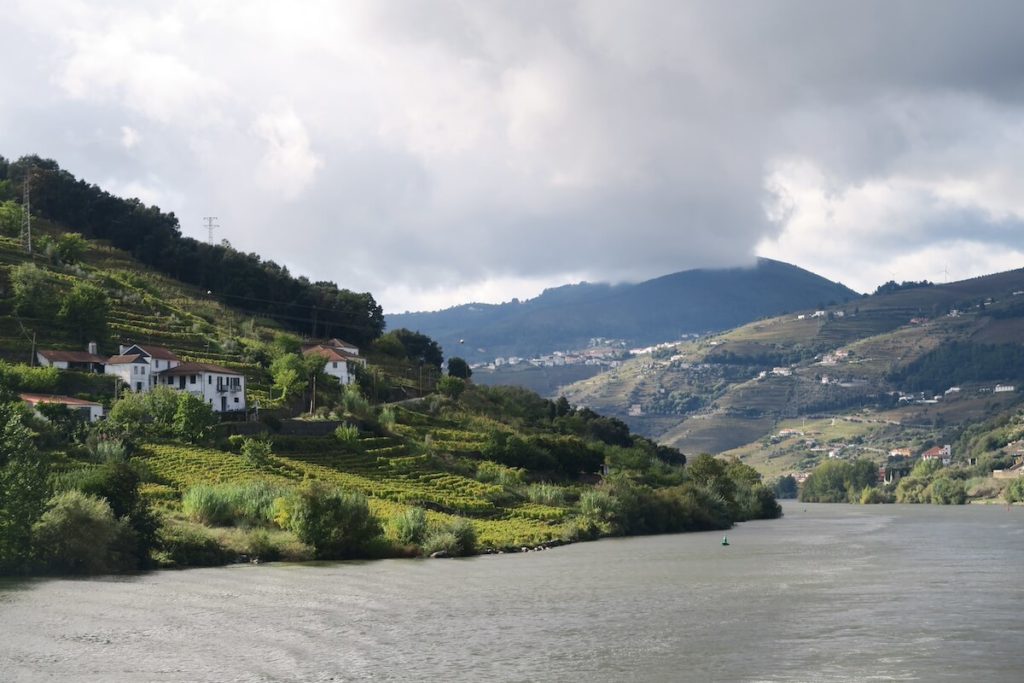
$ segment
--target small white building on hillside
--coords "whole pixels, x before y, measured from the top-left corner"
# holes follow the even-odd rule
[[[154,386],[166,386],[179,391],[186,391],[200,397],[218,413],[241,411],[246,410],[245,386],[245,377],[240,372],[212,364],[187,362],[183,363],[178,362],[174,367],[156,373]]]
[[[104,414],[103,406],[99,403],[66,396],[56,395],[23,393],[18,396],[27,404],[37,409],[40,404],[52,404],[63,405],[73,412],[81,412],[83,417],[90,422],[95,422],[102,418]],[[39,413],[41,417],[46,417]]]
[[[106,360],[105,373],[117,376],[134,392],[148,392],[156,383],[156,375],[165,370],[178,366],[181,362],[177,355],[167,348],[149,345],[120,345],[120,354]]]
[[[342,348],[323,344],[304,348],[304,356],[318,356],[323,358],[325,363],[324,372],[338,379],[341,385],[347,385],[354,381],[354,377],[351,371],[350,364],[360,364],[365,366],[365,359],[349,353]]]
[[[55,367],[62,370],[73,370],[98,373],[103,373],[107,358],[97,355],[97,348],[95,343],[89,343],[87,351],[40,350],[36,354],[36,360],[41,367]]]

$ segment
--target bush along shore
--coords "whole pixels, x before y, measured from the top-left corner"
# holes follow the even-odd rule
[[[87,574],[258,561],[403,557],[450,557],[541,549],[608,536],[725,529],[740,521],[781,515],[773,493],[750,466],[705,456],[691,458],[631,433],[624,423],[513,387],[478,387],[456,377],[439,384],[442,393],[399,405],[372,406],[355,384],[339,389],[336,399],[304,418],[314,436],[284,435],[280,421],[269,419],[259,426],[218,424],[205,406],[159,388],[144,394],[127,394],[113,403],[108,418],[93,425],[54,405],[42,415],[0,387],[0,572],[7,574]]]

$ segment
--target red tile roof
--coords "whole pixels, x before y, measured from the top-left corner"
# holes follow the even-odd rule
[[[360,363],[365,363],[363,358],[349,354],[335,348],[322,345],[306,348],[303,352],[305,356],[316,355],[323,357],[328,361],[352,361]]]
[[[51,362],[97,363],[104,364],[108,361],[106,358],[86,352],[80,351],[41,350],[37,353]]]
[[[135,344],[131,344],[128,348],[136,347],[148,355],[155,359],[168,360],[180,360],[178,356],[168,349],[164,347],[149,345]]]
[[[71,397],[58,395],[37,394],[23,393],[18,395],[22,400],[30,404],[35,405],[41,403],[47,403],[62,404],[74,407],[100,407],[100,403],[88,401]]]

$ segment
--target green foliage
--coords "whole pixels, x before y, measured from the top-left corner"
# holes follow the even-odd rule
[[[950,386],[968,382],[1011,380],[1024,379],[1024,347],[1017,343],[997,344],[979,344],[967,342],[951,341],[940,346],[901,368],[890,373],[888,379],[910,391],[940,391]]]
[[[111,507],[105,500],[73,490],[56,495],[49,500],[46,511],[32,529],[38,559],[48,570],[63,573],[80,573],[91,574],[115,571],[126,567],[117,548],[130,533],[127,525],[117,520],[112,512]]]
[[[13,267],[10,271],[10,278],[14,304],[14,310],[18,315],[45,320],[51,318],[56,311],[56,301],[55,290],[48,274],[43,270],[30,263],[25,263]]]
[[[403,545],[411,545],[420,544],[425,538],[427,531],[427,524],[426,513],[422,508],[414,507],[409,507],[393,515],[388,522],[388,536]]]
[[[828,460],[818,465],[812,472],[804,483],[799,499],[804,502],[858,502],[864,488],[874,486],[877,479],[877,466],[869,460],[857,459],[852,461]]]
[[[0,386],[7,387],[14,391],[37,393],[54,393],[59,380],[59,371],[54,367],[35,367],[19,364],[10,364],[0,359]]]
[[[967,498],[966,489],[963,481],[955,480],[945,477],[935,478],[926,490],[926,494],[932,504],[949,505],[961,505],[965,503]]]
[[[436,342],[426,335],[403,328],[399,328],[382,336],[375,342],[374,346],[377,351],[385,354],[407,359],[415,363],[420,363],[440,368],[443,362],[443,353],[440,347]],[[400,347],[402,355],[398,355]]]
[[[779,478],[774,485],[774,490],[776,498],[783,499],[793,499],[798,497],[798,484],[794,475],[786,475]]]
[[[440,378],[437,383],[437,391],[443,395],[451,399],[456,400],[460,397],[465,390],[466,384],[464,380],[454,376],[449,375]]]
[[[200,398],[187,392],[179,392],[178,404],[173,420],[173,428],[176,436],[190,443],[199,443],[206,440],[212,432],[218,421],[217,417],[210,406]]]
[[[423,543],[422,548],[424,554],[429,555],[436,553],[442,553],[450,557],[458,557],[471,555],[476,552],[477,536],[475,529],[469,519],[459,518],[450,524],[438,527],[431,531]]]
[[[80,233],[63,233],[56,239],[55,246],[55,251],[58,258],[63,265],[71,265],[79,262],[86,251],[87,242]]]
[[[240,450],[241,457],[249,464],[255,467],[262,467],[268,464],[273,453],[272,448],[272,444],[271,440],[246,438],[242,442]]]
[[[225,565],[233,559],[233,555],[223,547],[204,528],[188,525],[171,524],[161,527],[158,536],[156,559],[159,565],[165,567],[196,567]]]
[[[506,488],[515,488],[522,484],[525,478],[525,469],[508,467],[491,461],[484,460],[477,464],[476,476],[477,480],[487,483],[493,483]]]
[[[286,354],[276,358],[270,366],[270,372],[273,379],[273,387],[281,392],[280,398],[285,401],[301,392],[305,386],[304,365],[300,356],[295,354]]]
[[[315,484],[306,484],[296,494],[289,516],[289,527],[301,540],[314,548],[318,559],[341,559],[355,557],[365,554],[371,541],[381,533],[380,524],[370,510],[365,496]]]
[[[368,416],[371,411],[369,402],[362,394],[360,388],[357,384],[346,385],[342,393],[342,403],[346,412],[352,415],[363,417]]]
[[[0,203],[0,235],[11,237],[19,237],[24,218],[24,212],[21,206],[13,201],[8,200]]]
[[[32,549],[32,525],[42,516],[49,494],[48,476],[50,467],[49,458],[37,452],[33,444],[31,434],[22,423],[20,414],[12,404],[0,404],[0,573],[24,571],[28,566]]]
[[[526,489],[526,497],[531,502],[556,507],[561,507],[566,505],[566,496],[565,489],[561,487],[546,483],[536,483],[529,485]]]
[[[448,361],[448,372],[449,376],[466,380],[470,379],[472,375],[472,371],[467,362],[462,357],[451,357]]]
[[[107,318],[109,310],[109,303],[106,293],[98,287],[85,281],[77,281],[63,298],[58,314],[59,318],[80,342],[105,338],[107,333]]]
[[[212,526],[226,526],[241,524],[256,526],[269,524],[274,521],[275,514],[280,511],[280,504],[275,508],[275,501],[290,495],[290,490],[259,479],[245,482],[195,485],[188,489],[182,499],[182,511],[193,521]]]
[[[1011,482],[1004,491],[1004,496],[1007,503],[1024,502],[1024,478],[1018,477]]]
[[[396,422],[396,416],[393,408],[389,406],[385,406],[380,409],[378,416],[378,422],[383,429],[390,431],[394,429]]]
[[[344,423],[336,428],[334,432],[335,439],[340,443],[352,446],[358,444],[360,432],[359,428],[348,423]]]

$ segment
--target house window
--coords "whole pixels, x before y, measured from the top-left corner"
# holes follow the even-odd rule
[[[191,384],[195,384],[196,382],[196,375],[190,375],[190,378],[189,383]]]
[[[239,398],[237,397],[234,398],[234,403],[239,403]]]
[[[333,369],[337,369],[338,365],[338,363],[336,362],[332,362],[332,367]]]
[[[209,376],[208,377],[208,384],[211,384],[212,386],[213,380],[213,376],[211,375]]]

